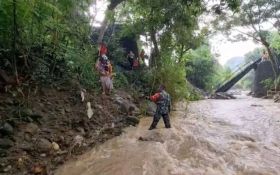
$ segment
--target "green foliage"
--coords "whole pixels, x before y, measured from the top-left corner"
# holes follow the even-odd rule
[[[93,1],[89,0],[61,0],[57,1],[51,0],[6,0],[0,2],[0,68],[16,73],[16,66],[20,75],[29,75],[32,79],[41,83],[50,84],[56,81],[63,81],[77,76],[80,82],[86,87],[99,88],[99,76],[93,69],[96,59],[97,48],[92,46],[89,38],[92,28],[90,24],[91,17],[86,12]],[[207,46],[203,46],[196,50],[204,41],[208,33],[207,29],[199,30],[198,19],[206,7],[203,1],[192,0],[188,1],[182,0],[174,0],[171,4],[169,0],[128,0],[119,12],[120,16],[115,16],[114,7],[123,0],[112,1],[106,14],[109,20],[121,21],[127,25],[122,32],[109,38],[104,37],[104,40],[108,41],[109,57],[116,64],[123,60],[124,53],[119,44],[119,37],[144,34],[149,36],[154,47],[159,53],[154,57],[157,63],[150,69],[126,72],[116,71],[115,82],[115,88],[130,86],[136,89],[141,89],[146,93],[150,93],[156,89],[159,84],[165,84],[169,92],[175,100],[180,98],[199,99],[198,93],[186,83],[186,69],[188,77],[195,79],[201,87],[208,90],[213,88],[217,75],[216,69],[220,69]],[[237,8],[238,4],[236,0],[225,0],[230,8]]]
[[[125,19],[126,24],[130,24],[128,29],[133,29],[133,32],[137,34],[144,34],[150,36],[155,50],[155,54],[152,58],[157,57],[157,59],[151,59],[152,66],[158,65],[159,67],[162,62],[161,57],[168,55],[171,57],[172,53],[176,52],[180,60],[182,56],[188,49],[197,47],[201,43],[201,39],[205,36],[199,32],[198,21],[198,17],[203,12],[204,6],[201,1],[188,1],[178,0],[172,1],[172,3],[168,0],[154,0],[150,1],[136,0],[130,0],[126,2],[126,6],[120,14],[120,18]]]
[[[164,58],[164,60],[161,67],[131,71],[125,72],[125,77],[126,77],[130,87],[138,91],[142,91],[145,95],[150,95],[155,92],[158,88],[160,84],[164,84],[166,86],[166,90],[170,93],[174,101],[181,99],[198,99],[197,97],[193,97],[197,94],[193,94],[193,88],[188,89],[186,78],[185,69],[184,65],[176,63],[168,58]]]
[[[125,73],[119,72],[117,72],[115,78],[113,79],[114,81],[114,87],[116,88],[120,88],[127,87],[129,84],[127,77],[123,74]]]
[[[167,60],[163,62],[161,67],[155,70],[154,74],[156,89],[160,83],[165,85],[167,90],[170,94],[172,96],[173,100],[183,99],[188,97],[188,90],[186,84],[186,78],[185,67],[183,64],[179,64],[172,61],[171,62],[169,58],[164,58]]]
[[[274,80],[270,78],[269,78],[267,79],[266,79],[261,82],[264,86],[267,90],[268,88],[268,90],[273,88],[274,86]]]
[[[280,74],[275,80],[274,85],[275,83],[275,89],[280,90]]]
[[[216,20],[213,24],[214,24],[215,28],[220,30],[226,33],[228,37],[234,41],[239,41],[246,40],[250,39],[262,44],[267,50],[271,60],[275,67],[277,66],[277,62],[272,51],[269,41],[269,36],[270,32],[275,30],[279,32],[280,30],[279,20],[278,20],[280,16],[279,11],[280,9],[279,2],[274,0],[257,0],[259,1],[251,0],[242,1],[238,13],[233,12],[229,12],[221,14]],[[271,24],[272,28],[268,29],[268,24]],[[277,70],[273,70],[275,75]]]
[[[201,89],[208,90],[212,90],[217,84],[219,77],[218,73],[221,69],[219,65],[215,59],[213,57],[209,48],[209,47],[204,45],[195,50],[190,50],[185,54],[183,58],[186,63],[186,72],[187,78],[192,84]]]
[[[191,101],[195,101],[203,99],[202,92],[197,90],[197,89],[192,86],[194,85],[191,85],[188,81],[186,84],[187,88],[186,93],[186,99]]]
[[[91,29],[89,22],[89,17],[85,15],[84,11],[91,5],[89,0],[78,1],[72,0],[62,0],[58,1],[46,0],[8,0],[0,2],[0,21],[1,25],[0,30],[0,54],[1,62],[5,57],[10,64],[1,68],[8,70],[14,70],[13,64],[18,67],[18,71],[20,75],[30,75],[34,80],[48,84],[54,81],[66,80],[72,77],[76,73],[81,74],[82,83],[89,84],[93,83],[92,65],[93,55],[92,51],[97,49],[90,46],[89,34]],[[14,54],[16,57],[15,63],[12,59]],[[15,43],[15,50],[12,48]],[[15,9],[15,15],[12,13]],[[16,23],[14,23],[14,18]]]
[[[273,32],[270,37],[270,39],[271,47],[275,49],[278,54],[280,54],[280,34],[277,32]]]

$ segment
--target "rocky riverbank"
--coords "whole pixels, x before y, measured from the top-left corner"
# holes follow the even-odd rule
[[[139,102],[133,98],[125,91],[117,91],[110,96],[106,96],[96,95],[92,92],[83,92],[82,95],[80,90],[74,89],[58,88],[54,89],[42,88],[32,95],[20,97],[11,93],[5,93],[0,95],[0,154],[0,174],[51,174],[55,168],[70,159],[74,159],[78,155],[82,154],[91,148],[113,137],[121,134],[123,128],[132,125],[137,125],[139,121],[140,110],[139,109]]]

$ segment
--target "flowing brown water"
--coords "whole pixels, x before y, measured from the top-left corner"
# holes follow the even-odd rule
[[[249,97],[241,96],[237,99],[233,100],[205,100],[191,103],[187,107],[186,103],[178,103],[176,109],[172,114],[171,122],[173,128],[169,129],[165,129],[161,121],[157,130],[149,131],[147,130],[152,118],[144,118],[137,128],[131,127],[126,129],[124,134],[109,141],[87,153],[82,156],[76,161],[67,163],[56,172],[57,175],[276,175],[280,174],[280,104],[273,103],[272,100],[255,99]],[[140,136],[146,141],[141,141],[137,140]]]

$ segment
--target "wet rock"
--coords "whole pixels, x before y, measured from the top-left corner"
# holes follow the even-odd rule
[[[77,134],[74,138],[74,145],[78,145],[81,146],[84,140],[84,138],[82,136],[78,135]]]
[[[78,131],[82,134],[80,135],[85,135],[86,133],[84,129],[85,128],[78,127],[77,130]]]
[[[57,153],[57,154],[62,155],[67,154],[69,152],[65,150],[63,151],[59,150]]]
[[[256,107],[263,107],[263,105],[253,104],[251,104],[251,106]]]
[[[100,105],[97,104],[93,106],[96,107],[94,108],[101,110],[103,110],[103,107]]]
[[[8,123],[3,123],[5,124],[1,127],[0,128],[0,133],[4,135],[9,135],[13,134],[13,127]]]
[[[5,172],[9,172],[12,168],[11,164],[10,166],[9,164],[7,167],[2,170]]]
[[[128,125],[137,126],[135,125],[139,124],[139,119],[136,117],[132,116],[128,116],[127,118],[126,116],[126,123],[130,124]]]
[[[59,135],[59,141],[61,142],[65,142],[65,137],[61,135],[60,137]]]
[[[45,165],[34,165],[31,170],[32,173],[36,175],[47,175],[48,173],[47,174],[47,169]]]
[[[48,101],[46,104],[51,106],[52,104],[52,103]]]
[[[60,109],[60,113],[63,115],[65,115],[65,109]]]
[[[7,149],[13,146],[14,145],[13,141],[12,141],[9,139],[5,138],[1,139],[0,137],[0,148],[5,149]]]
[[[28,133],[32,135],[34,135],[38,132],[39,128],[36,124],[32,123],[30,123],[26,125],[24,131],[24,132]]]
[[[0,157],[4,157],[7,156],[7,151],[5,149],[1,149],[0,147]]]
[[[235,99],[237,98],[232,95],[224,92],[218,92],[214,94],[213,94],[208,98],[213,99]]]
[[[114,100],[115,103],[119,106],[119,110],[123,113],[130,114],[139,115],[140,113],[140,111],[138,107],[129,100],[123,98],[119,96],[115,96],[113,100]]]
[[[48,93],[49,89],[45,87],[41,87],[40,90],[41,93],[43,93],[41,94],[45,96],[49,94]]]
[[[9,98],[6,98],[4,103],[8,105],[13,105],[14,104],[14,100],[13,99],[8,97]]]
[[[135,106],[133,112],[132,110],[132,115],[138,116],[141,115],[141,112],[139,108]]]
[[[56,161],[56,164],[60,165],[64,163],[65,161],[66,160],[62,157],[56,157],[54,160],[55,163]]]
[[[52,145],[50,141],[46,139],[42,138],[38,140],[37,143],[37,147],[39,150],[40,151],[44,152],[50,150],[52,147]]]
[[[31,109],[27,108],[23,110],[22,113],[23,116],[30,116],[34,113],[33,112]]]
[[[45,106],[44,104],[39,102],[38,105],[42,108],[46,107]]]
[[[20,157],[21,158],[18,158],[17,162],[17,166],[18,168],[22,168],[24,165],[24,159]]]
[[[40,154],[41,157],[46,157],[48,155],[45,153]]]
[[[107,128],[102,131],[102,136],[103,138],[101,139],[109,139],[113,136],[117,136],[121,134],[122,132],[122,130],[118,128]]]
[[[235,133],[237,134],[231,135],[232,138],[237,140],[244,141],[256,142],[256,140],[249,135],[239,133]]]
[[[143,136],[141,136],[137,139],[140,141],[150,141],[164,143],[164,140],[161,134],[160,136],[160,133],[156,132],[149,132],[149,133]]]
[[[274,95],[273,100],[274,98],[274,102],[280,103],[280,94],[275,94],[277,95]]]
[[[66,107],[65,110],[65,112],[70,113],[71,112],[71,108],[70,107]]]
[[[19,148],[23,150],[28,152],[32,152],[34,150],[33,145],[32,143],[24,141],[25,142],[22,142],[19,146]]]
[[[57,151],[61,149],[60,148],[59,146],[56,142],[52,142],[52,146],[53,150]]]

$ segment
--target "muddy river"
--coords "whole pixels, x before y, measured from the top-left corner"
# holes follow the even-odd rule
[[[280,104],[273,103],[272,100],[257,99],[245,96],[238,96],[238,99],[232,100],[204,100],[195,102],[188,104],[182,102],[177,104],[172,113],[171,121],[172,129],[165,129],[161,120],[157,130],[147,131],[152,118],[146,118],[142,119],[138,127],[130,127],[126,129],[124,134],[111,140],[83,155],[77,160],[68,163],[58,169],[56,175],[276,175],[280,174]],[[142,137],[141,142],[138,137]]]

